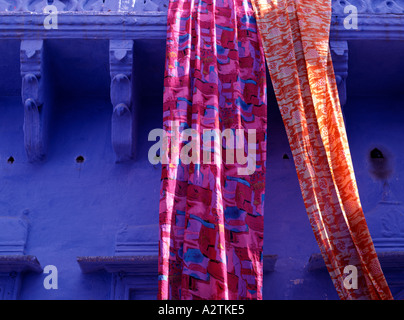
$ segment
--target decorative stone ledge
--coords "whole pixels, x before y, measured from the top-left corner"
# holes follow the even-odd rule
[[[46,156],[46,151],[44,129],[44,112],[41,111],[43,105],[42,66],[43,40],[22,40],[20,50],[20,64],[22,80],[22,101],[24,108],[24,141],[27,157],[30,162],[34,162],[42,160]]]
[[[151,225],[128,225],[118,231],[116,235],[115,244],[115,256],[109,256],[78,257],[77,260],[82,272],[85,274],[97,272],[106,272],[111,274],[111,300],[126,300],[137,299],[137,294],[153,299],[157,298],[158,283],[157,279],[158,273],[158,240],[158,224]],[[117,153],[118,158],[121,154]]]
[[[6,216],[0,216],[0,257],[5,257],[22,256],[25,254],[25,250],[29,229],[28,213],[26,210],[20,217]]]
[[[344,14],[344,10],[346,6],[351,5],[356,6],[358,13],[365,14],[383,14],[387,13],[392,14],[404,14],[404,2],[401,0],[384,0],[380,1],[370,0],[332,0],[332,4],[333,14],[337,15],[340,14]]]
[[[42,13],[45,7],[49,5],[55,6],[59,12],[75,12],[79,13],[84,12],[105,12],[103,13],[115,12],[162,11],[167,11],[168,5],[168,1],[162,0],[146,0],[142,1],[128,0],[98,0],[94,1],[82,0],[42,0],[38,1],[20,0],[9,1],[5,0],[0,0],[0,11],[15,12]]]
[[[158,224],[151,224],[149,225],[137,225],[139,226],[130,225],[126,226],[118,231],[116,235],[115,244],[115,255],[120,256],[158,256],[158,246],[159,228]]]
[[[158,256],[99,256],[97,257],[78,257],[77,260],[82,272],[86,274],[97,272],[106,272],[111,274],[111,285],[110,300],[126,300],[137,299],[132,296],[139,292],[145,294],[151,299],[155,299],[157,296],[158,284],[157,280],[158,270]]]
[[[43,269],[35,256],[27,255],[18,255],[0,255],[0,300],[14,300],[18,299],[19,294],[22,280],[24,273],[31,272],[38,273],[42,273]]]
[[[330,47],[335,75],[338,89],[341,106],[343,107],[347,101],[346,82],[348,75],[348,45],[347,41],[330,41]]]
[[[136,131],[134,127],[134,108],[132,104],[132,81],[133,47],[133,40],[128,40],[124,41],[120,40],[110,40],[110,52],[109,56],[111,81],[110,92],[111,101],[113,106],[111,137],[112,144],[116,157],[116,162],[123,162],[132,159],[134,155],[134,132]]]
[[[47,5],[53,5],[61,12],[138,12],[159,11],[166,12],[168,7],[168,0],[148,0],[144,1],[126,0],[97,0],[93,1],[81,0],[42,0],[38,1],[20,0],[8,1],[10,0],[0,0],[0,11],[11,12],[20,12],[41,13]],[[402,0],[386,0],[382,1],[366,0],[332,0],[332,8],[334,14],[344,14],[344,7],[352,5],[357,8],[358,13],[365,14],[365,13],[380,14],[386,13],[393,14],[404,14],[404,4]]]
[[[99,0],[90,2],[85,0],[54,0],[52,4],[58,9],[58,29],[48,30],[44,28],[44,21],[48,14],[44,13],[44,9],[49,3],[45,0],[38,1],[20,0],[0,0],[0,38],[41,39],[75,38],[129,40],[140,39],[166,39],[166,16],[169,0],[161,0],[132,1],[126,0]],[[386,0],[382,1],[368,0],[332,0],[331,40],[387,39],[394,40],[404,39],[404,4],[402,0]],[[358,29],[345,29],[343,20],[350,14],[343,11],[349,4],[357,7],[358,23]]]
[[[126,14],[112,13],[84,13],[79,15],[74,13],[60,13],[58,16],[58,29],[45,29],[44,24],[47,14],[15,13],[10,13],[0,12],[0,39],[103,39],[107,40],[111,39],[120,40],[151,39],[166,39],[167,20],[166,13],[156,12]]]
[[[264,255],[263,257],[264,263],[264,267],[263,265],[264,271],[264,273],[273,272],[275,269],[275,265],[278,258],[278,256],[276,255]]]
[[[96,256],[78,257],[77,260],[82,272],[86,274],[102,271],[110,273],[117,273],[121,272],[128,273],[135,273],[143,275],[149,274],[152,275],[157,275],[158,269],[158,255],[146,255],[144,256]],[[264,272],[270,272],[274,271],[277,259],[277,255],[264,255]]]
[[[404,299],[404,251],[393,251],[389,252],[377,252],[380,263],[387,282],[395,300],[400,300]],[[311,255],[307,266],[307,270],[312,273],[328,272],[321,254],[317,253]]]
[[[136,106],[132,101],[133,80],[137,75],[133,68],[133,41],[139,39],[166,39],[167,25],[167,12],[169,0],[92,0],[0,0],[0,39],[21,39],[20,57],[22,82],[22,97],[24,108],[24,140],[27,157],[30,162],[40,161],[46,157],[46,148],[47,134],[45,113],[49,112],[49,107],[42,101],[43,87],[42,71],[44,44],[47,39],[101,39],[109,41],[109,55],[111,83],[110,93],[113,110],[111,121],[111,140],[117,163],[134,159],[136,155]],[[348,40],[404,40],[404,0],[332,0],[331,37],[330,45],[342,107],[346,101],[346,80],[348,76]],[[345,9],[351,5],[355,6],[357,13],[358,29],[347,29],[343,24],[351,12]],[[52,23],[57,25],[55,29],[45,27],[45,20],[57,18]],[[48,5],[52,5],[55,12],[50,13]]]

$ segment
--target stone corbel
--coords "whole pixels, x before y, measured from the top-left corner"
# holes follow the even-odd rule
[[[341,106],[342,108],[345,104],[347,99],[346,85],[346,81],[348,74],[348,45],[347,41],[330,41],[330,46],[333,64],[335,76],[337,84]]]
[[[26,153],[29,161],[34,162],[42,160],[45,156],[45,146],[43,124],[44,118],[42,110],[43,103],[42,72],[41,68],[43,48],[43,40],[21,40],[20,56],[22,83],[22,100],[24,108],[24,140]]]
[[[110,46],[109,50],[111,83],[110,92],[111,100],[113,107],[111,137],[113,149],[116,155],[116,162],[122,162],[127,161],[133,158],[134,154],[134,112],[132,102],[132,83],[133,45],[133,40],[110,40]]]

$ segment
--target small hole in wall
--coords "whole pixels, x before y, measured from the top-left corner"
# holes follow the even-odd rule
[[[284,154],[282,158],[286,160],[289,160],[290,159],[288,155],[289,154]]]
[[[15,160],[12,156],[10,156],[7,161],[9,164],[13,164]]]
[[[344,1],[340,1],[340,5],[343,6],[347,5],[346,4],[346,2]]]
[[[76,157],[76,163],[83,163],[85,159],[84,158],[84,157],[80,155],[81,156]]]
[[[386,4],[388,7],[391,7],[395,4],[391,1],[387,1]]]
[[[380,148],[375,148],[371,149],[368,155],[369,159],[369,173],[377,180],[381,181],[385,181],[390,178],[394,170],[392,162],[392,155],[390,151],[384,147],[381,146]]]
[[[375,148],[370,152],[370,155],[373,160],[374,159],[384,159],[384,155],[383,154],[379,149]]]

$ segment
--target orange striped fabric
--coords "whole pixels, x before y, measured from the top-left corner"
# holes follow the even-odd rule
[[[381,268],[364,216],[360,201],[336,85],[329,47],[329,33],[331,14],[331,0],[252,0],[260,34],[263,41],[265,55],[278,103],[286,129],[293,155],[303,197],[311,225],[333,282],[341,299],[393,299]],[[349,264],[358,268],[358,289],[350,288],[344,284],[345,277],[344,270]]]

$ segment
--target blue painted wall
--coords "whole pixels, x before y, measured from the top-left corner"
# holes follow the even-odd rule
[[[19,40],[0,40],[0,215],[17,217],[27,209],[30,226],[26,254],[36,255],[42,266],[55,265],[59,271],[59,290],[45,290],[42,283],[45,275],[26,274],[22,283],[20,299],[110,299],[111,275],[107,273],[82,274],[76,260],[77,256],[114,256],[115,235],[124,225],[158,224],[158,205],[161,167],[149,164],[147,156],[148,150],[153,143],[147,141],[149,130],[161,127],[165,43],[161,40],[135,41],[134,54],[134,102],[137,107],[138,131],[136,161],[116,165],[111,143],[111,106],[109,94],[110,83],[107,40],[66,40],[45,40],[44,55],[45,106],[51,110],[47,159],[39,164],[29,164],[25,156],[23,129],[23,111],[20,93],[21,81],[19,66]],[[403,42],[375,41],[350,43],[348,89],[348,101],[344,109],[348,135],[362,202],[365,212],[372,209],[381,198],[382,184],[373,178],[369,170],[369,151],[378,146],[390,158],[394,170],[391,179],[391,187],[397,198],[404,200],[404,88]],[[310,273],[305,268],[311,254],[319,252],[304,207],[290,150],[282,122],[268,77],[269,125],[267,191],[265,207],[265,254],[278,254],[275,271],[265,275],[264,299],[338,299],[327,272]],[[83,156],[84,162],[76,163],[77,156]],[[10,157],[15,158],[13,163],[7,162]],[[287,153],[289,160],[282,158]]]

